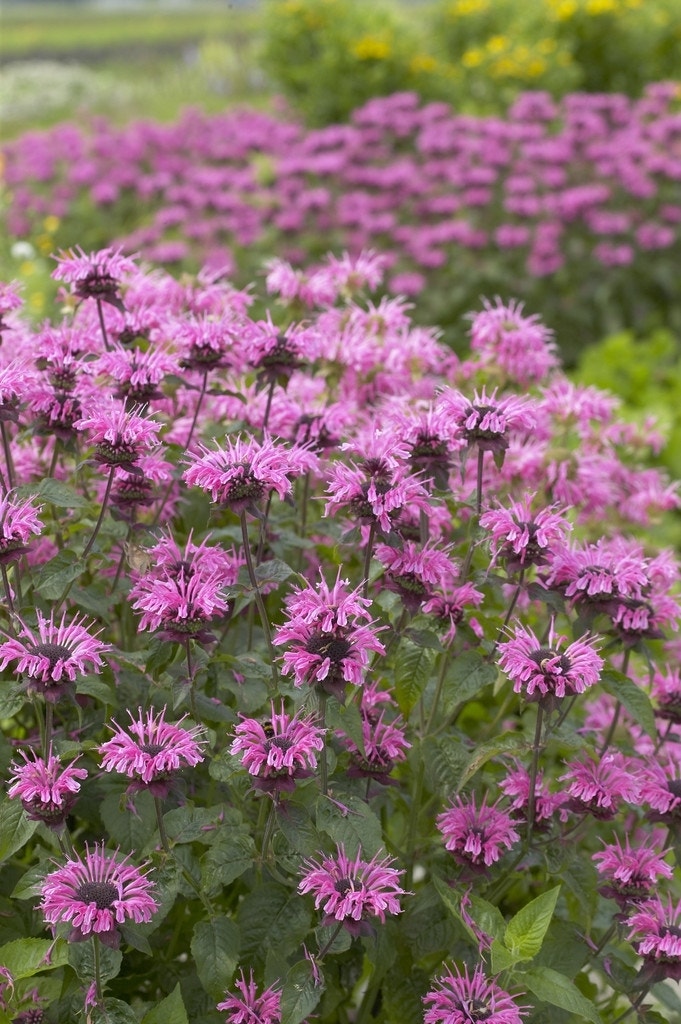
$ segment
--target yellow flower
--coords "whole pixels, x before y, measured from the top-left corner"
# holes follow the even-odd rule
[[[466,51],[461,58],[461,62],[464,67],[471,68],[478,67],[483,63],[484,57],[483,51],[479,48],[471,48]]]
[[[457,0],[449,6],[449,13],[456,17],[463,17],[479,13],[488,9],[489,5],[489,0]]]
[[[382,60],[387,58],[390,54],[390,46],[385,40],[374,36],[364,36],[357,41],[352,47],[352,52],[355,57],[360,60]]]
[[[536,58],[528,62],[525,69],[526,75],[531,78],[536,78],[541,76],[546,72],[547,68],[546,62],[540,58]]]
[[[432,72],[436,70],[437,66],[437,61],[431,56],[427,54],[417,54],[410,60],[409,67],[410,71],[414,74],[418,74],[424,72]]]
[[[578,7],[576,0],[562,0],[555,8],[556,15],[559,20],[568,20],[574,16],[577,13]]]
[[[60,218],[54,215],[47,215],[43,221],[43,227],[46,233],[50,234],[54,234],[60,225]]]
[[[595,16],[612,13],[617,12],[617,0],[586,0],[585,9],[588,15]]]
[[[497,54],[503,52],[508,47],[508,40],[502,35],[496,35],[489,38],[486,45],[488,51],[493,54]]]

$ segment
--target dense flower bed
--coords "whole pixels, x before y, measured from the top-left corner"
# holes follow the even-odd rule
[[[102,120],[87,129],[71,124],[24,136],[5,147],[9,235],[17,240],[41,235],[44,218],[61,218],[56,243],[99,246],[113,237],[127,250],[173,267],[208,265],[223,268],[245,286],[272,251],[299,264],[329,250],[359,252],[368,245],[389,254],[391,290],[419,298],[419,317],[442,326],[454,342],[460,333],[459,318],[485,294],[503,292],[512,280],[515,293],[554,324],[566,355],[615,328],[681,324],[676,271],[680,254],[681,115],[676,108],[676,85],[651,86],[640,101],[617,95],[570,94],[557,104],[546,94],[526,94],[513,105],[506,119],[457,116],[445,103],[421,105],[415,95],[406,93],[372,101],[353,115],[351,124],[308,132],[299,124],[248,111],[211,117],[192,110],[172,126],[142,121],[119,129]]]
[[[679,900],[679,567],[673,552],[655,546],[653,524],[680,505],[675,486],[640,461],[661,439],[622,423],[611,395],[570,383],[561,371],[551,330],[515,303],[487,302],[471,316],[468,357],[459,360],[431,328],[415,326],[403,298],[368,299],[386,269],[379,255],[331,257],[301,273],[279,258],[271,262],[262,318],[254,313],[254,290],[242,291],[208,269],[179,281],[114,249],[60,253],[55,270],[63,320],[31,327],[15,285],[0,289],[0,375],[1,763],[7,789],[0,803],[0,1010],[7,1020],[126,1024],[360,1022],[419,1024],[619,1021],[635,1010],[657,1023],[681,1008],[681,904]]]

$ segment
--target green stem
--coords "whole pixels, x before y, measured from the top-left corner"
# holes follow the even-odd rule
[[[44,752],[43,756],[46,761],[49,758],[53,732],[53,704],[49,701],[45,700],[45,729],[43,750]]]
[[[422,755],[420,756],[419,763],[410,810],[406,843],[407,851],[406,855],[407,865],[406,887],[409,891],[412,886],[416,855],[417,840],[418,838],[417,829],[418,817],[421,807],[424,777],[425,768]]]
[[[374,544],[376,529],[376,523],[372,522],[369,529],[369,534],[365,551],[364,566],[363,597],[368,598],[370,570]]]
[[[162,847],[167,855],[172,856],[172,852],[169,841],[163,818],[163,812],[161,798],[159,797],[154,797],[154,801],[159,832]]]
[[[102,524],[107,507],[113,483],[116,468],[113,464],[110,468],[109,476],[98,519],[92,534],[82,554],[82,559],[85,560],[90,553]]]
[[[263,835],[261,853],[261,860],[263,864],[267,860],[269,848],[273,835],[276,822],[277,801],[273,798]]]
[[[14,634],[14,627],[12,621],[16,615],[12,593],[5,564],[0,564],[0,569],[1,571],[6,600],[10,618],[10,631]]]
[[[479,521],[482,508],[482,487],[483,475],[484,449],[478,448],[477,470],[476,479],[476,514]]]
[[[266,434],[274,391],[276,386],[276,379],[272,379],[269,386],[265,410],[263,420],[263,424],[262,428],[263,436]]]
[[[599,955],[615,932],[617,928],[617,924],[613,923],[606,931],[592,954],[595,957]]]
[[[325,733],[326,713],[328,694],[320,687],[317,688],[318,698],[318,716],[319,728],[324,732],[324,745],[320,753],[320,786],[322,795],[328,796],[328,768]]]
[[[344,922],[340,921],[334,929],[330,937],[323,947],[318,953],[314,959],[319,962],[322,961],[324,957],[332,946],[340,932],[343,926]]]
[[[611,1024],[619,1024],[631,1013],[639,1008],[648,993],[648,988],[646,988],[631,1004],[629,1008],[628,1008],[615,1019]]]
[[[167,856],[172,857],[174,861],[180,869],[182,876],[194,891],[203,904],[211,919],[215,917],[215,912],[213,907],[208,898],[186,868],[180,862],[175,856],[170,844],[163,818],[162,800],[158,797],[154,797],[154,801],[159,832],[162,847]]]
[[[444,651],[441,656],[441,663],[434,695],[424,735],[427,736],[430,732],[433,725],[444,686],[446,671],[449,664],[449,651]]]
[[[93,933],[93,948],[94,978],[97,1003],[100,1004],[103,1002],[103,989],[101,977],[101,968],[100,941],[98,935]]]
[[[196,404],[193,418],[188,437],[185,443],[185,449],[188,450],[197,424],[199,414],[207,388],[208,370],[206,369],[203,373],[202,385],[200,393]]]
[[[531,768],[530,767],[528,802],[527,811],[527,837],[526,841],[528,849],[530,847],[534,822],[536,795],[535,791],[538,768],[539,755],[541,746],[541,738],[543,719],[543,709],[540,703],[538,705]]]
[[[103,312],[102,300],[98,297],[96,300],[99,322],[104,344],[106,351],[110,351],[110,347]]]
[[[525,856],[525,851],[523,849],[505,869],[502,877],[485,896],[485,900],[496,905],[497,901],[501,898],[516,880],[515,869],[521,862]]]
[[[7,482],[10,490],[14,488],[15,484],[15,476],[14,465],[7,431],[6,422],[0,419],[0,428],[2,439],[2,443],[5,457],[7,473]]]
[[[270,627],[262,596],[255,572],[250,546],[246,516],[246,512],[242,510],[240,517],[244,554],[250,581],[254,591],[255,601],[259,614],[263,630],[269,650],[271,662],[273,692],[277,693],[278,683],[274,661],[274,652]]]

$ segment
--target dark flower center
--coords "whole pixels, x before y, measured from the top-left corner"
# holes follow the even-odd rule
[[[492,1010],[481,999],[470,998],[462,1001],[460,1009],[463,1013],[467,1015],[467,1020],[472,1024],[489,1020],[492,1016]]]
[[[338,663],[348,656],[352,648],[352,644],[345,638],[322,633],[316,633],[309,639],[305,649],[307,653],[316,654],[323,658],[328,658],[333,662]]]
[[[342,878],[335,882],[334,888],[339,895],[344,896],[350,891],[352,891],[353,887],[351,880],[348,878]]]
[[[681,779],[674,780],[670,780],[667,784],[667,789],[673,796],[677,797],[681,797]]]
[[[99,882],[91,881],[83,884],[76,891],[76,897],[84,903],[89,904],[94,902],[98,910],[109,909],[118,897],[118,889],[112,882]]]
[[[543,672],[547,672],[544,662],[558,660],[557,664],[551,669],[551,673],[555,675],[565,675],[571,670],[571,661],[566,655],[562,655],[554,649],[547,647],[543,647],[529,655],[531,659],[535,662]]]
[[[293,741],[284,737],[275,737],[268,740],[265,746],[268,752],[273,747],[285,752],[289,750],[293,745]]]
[[[140,748],[143,752],[152,756],[155,756],[160,753],[164,750],[164,745],[156,743],[146,743],[140,745]]]
[[[674,925],[670,925],[668,926],[664,926],[661,930],[661,937],[673,936],[675,938],[681,938],[681,927]]]
[[[88,274],[84,279],[77,282],[75,290],[76,294],[80,297],[93,297],[116,296],[118,289],[118,282],[109,273],[102,273],[97,269]]]
[[[38,656],[46,658],[49,662],[50,669],[53,669],[60,660],[67,661],[72,653],[67,646],[53,643],[45,642],[34,646],[31,652]]]

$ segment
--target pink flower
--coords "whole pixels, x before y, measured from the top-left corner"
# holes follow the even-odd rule
[[[312,893],[315,898],[315,909],[323,908],[325,915],[322,923],[326,925],[341,921],[352,935],[366,934],[368,930],[366,923],[370,917],[377,917],[383,924],[386,914],[401,914],[399,897],[406,894],[399,884],[399,878],[405,872],[391,867],[395,858],[376,856],[367,861],[361,857],[361,850],[353,861],[346,856],[343,846],[338,846],[335,856],[320,855],[321,861],[309,860],[303,864],[305,871],[297,889],[301,894]]]
[[[153,884],[141,870],[128,863],[128,857],[118,861],[115,854],[106,854],[103,843],[91,849],[87,845],[84,859],[78,856],[47,876],[42,883],[40,908],[49,924],[55,925],[61,922],[71,922],[72,926],[68,941],[83,941],[93,934],[98,936],[104,944],[116,949],[121,941],[118,926],[129,920],[139,923],[149,922],[158,905],[152,894]]]
[[[430,1006],[423,1018],[424,1024],[476,1024],[483,1021],[487,1024],[521,1024],[523,1017],[527,1015],[527,1008],[519,1007],[511,995],[485,976],[482,966],[477,965],[471,977],[465,965],[463,974],[455,964],[454,971],[445,966],[446,973],[435,980],[435,988],[426,994],[423,1001]]]
[[[341,732],[341,739],[351,755],[351,763],[347,773],[349,777],[362,777],[385,784],[391,781],[388,777],[397,763],[404,761],[411,744],[406,740],[403,720],[399,715],[388,722],[385,717],[385,711],[378,714],[362,700],[361,715],[363,750],[360,750],[355,741]]]
[[[565,801],[565,794],[553,793],[543,779],[543,774],[541,770],[536,773],[535,786],[534,819],[534,825],[540,829],[548,823],[558,810],[563,821],[567,819],[567,813],[562,809]],[[510,805],[513,810],[522,812],[526,820],[530,793],[530,775],[527,769],[516,761],[514,769],[510,770],[505,779],[500,781],[499,787],[510,800]]]
[[[500,508],[486,511],[480,518],[480,526],[491,533],[490,543],[492,554],[492,566],[499,559],[505,562],[509,573],[514,573],[533,565],[542,565],[546,563],[548,554],[558,547],[564,546],[565,538],[573,526],[564,518],[564,514],[553,511],[559,506],[553,505],[532,513],[530,508],[534,495],[525,495],[521,502],[510,501],[508,508]]]
[[[54,610],[48,620],[37,609],[38,634],[24,624],[19,634],[0,644],[0,670],[4,670],[10,662],[17,662],[14,671],[19,674],[25,673],[29,678],[28,693],[41,692],[49,702],[56,702],[66,690],[68,681],[73,683],[77,676],[99,671],[103,664],[101,655],[112,648],[97,639],[99,634],[91,634],[86,626],[84,617],[76,617],[68,624],[64,613],[58,626],[54,621]]]
[[[627,835],[624,848],[617,837],[601,851],[592,855],[602,880],[600,891],[607,898],[615,899],[621,909],[637,904],[649,897],[662,878],[669,879],[673,877],[673,868],[663,859],[669,851],[661,851],[660,846],[664,839],[664,833],[653,833],[632,847]]]
[[[299,619],[307,625],[315,625],[324,632],[329,632],[338,627],[344,628],[360,619],[371,622],[371,600],[360,595],[360,587],[350,590],[347,581],[340,578],[341,567],[339,567],[335,584],[330,589],[320,572],[320,579],[315,588],[309,585],[296,589],[286,600],[287,609],[290,617]]]
[[[498,368],[509,381],[525,387],[546,377],[550,371],[558,367],[559,363],[552,331],[543,325],[537,315],[523,316],[523,303],[511,300],[507,306],[497,297],[495,306],[485,299],[483,312],[467,314],[472,323],[470,333],[472,351],[480,355],[482,365],[494,371]]]
[[[603,661],[593,648],[599,639],[586,634],[578,640],[566,646],[566,638],[555,634],[551,625],[546,643],[542,644],[532,630],[517,624],[511,641],[498,644],[500,650],[499,665],[514,682],[514,693],[524,693],[527,699],[543,702],[552,707],[555,701],[582,692],[599,681]]]
[[[200,454],[187,453],[192,465],[183,474],[188,486],[197,486],[210,493],[212,501],[239,513],[257,505],[269,490],[275,490],[282,500],[293,490],[291,478],[314,469],[318,458],[306,447],[275,442],[267,436],[261,444],[253,438],[242,440],[239,435],[235,440],[227,436],[224,449],[217,445],[212,451],[200,444]]]
[[[536,425],[532,399],[511,395],[497,399],[497,388],[488,396],[484,387],[481,392],[475,390],[473,400],[452,388],[444,388],[440,400],[441,406],[454,419],[461,437],[469,447],[477,446],[482,451],[491,451],[500,457],[509,446],[509,437],[512,432],[527,434]]]
[[[28,547],[31,537],[40,535],[44,527],[38,516],[43,506],[36,508],[29,499],[19,499],[14,497],[13,492],[9,492],[0,498],[0,565],[15,560],[28,551]]]
[[[8,790],[8,795],[11,799],[18,798],[30,819],[43,822],[51,828],[60,828],[73,807],[77,794],[80,790],[80,780],[87,778],[87,770],[74,767],[76,758],[69,766],[63,766],[58,756],[54,755],[50,749],[47,760],[39,756],[33,751],[19,751],[25,763],[11,762],[11,767],[13,774]]]
[[[567,790],[568,799],[567,804],[568,809],[576,813],[590,813],[599,820],[607,820],[613,818],[618,811],[622,801],[633,803],[639,803],[641,785],[636,773],[632,771],[627,758],[618,753],[607,753],[597,761],[587,757],[580,761],[567,762],[568,771],[559,778],[569,783]]]
[[[483,871],[494,863],[519,840],[520,836],[510,815],[498,808],[499,801],[488,807],[486,795],[478,808],[473,794],[468,800],[459,795],[450,808],[437,817],[437,827],[444,836],[446,849],[452,852],[456,861],[477,871]]]
[[[640,785],[640,801],[652,809],[648,816],[653,820],[672,825],[681,819],[681,768],[677,762],[658,757],[647,759],[639,777]]]
[[[109,466],[129,466],[135,464],[144,453],[158,444],[158,433],[163,425],[140,414],[141,408],[127,410],[125,405],[110,397],[108,401],[103,403],[90,415],[77,420],[73,425],[77,430],[87,432],[87,442],[95,446],[95,458],[97,462]]]
[[[629,932],[629,939],[634,942],[636,953],[644,959],[644,971],[648,982],[660,981],[666,978],[681,980],[681,901],[675,905],[670,894],[664,902],[659,896],[643,904],[628,920]]]
[[[165,637],[184,644],[191,637],[203,643],[210,643],[214,638],[207,628],[214,618],[225,613],[228,606],[223,592],[226,584],[222,572],[188,574],[182,572],[159,577],[152,575],[145,576],[131,589],[129,597],[133,600],[132,609],[142,612],[138,630],[162,628]]]
[[[116,383],[114,397],[127,403],[126,408],[130,409],[130,403],[142,406],[153,400],[164,397],[159,387],[165,376],[179,373],[179,362],[165,347],[152,345],[145,349],[138,348],[126,349],[118,345],[110,351],[101,355],[98,361],[98,369],[113,378]]]
[[[206,373],[210,370],[229,364],[238,327],[233,317],[223,316],[217,319],[208,315],[201,318],[185,319],[179,322],[177,328],[177,338],[181,345],[180,360],[181,367]]]
[[[465,612],[469,606],[478,607],[484,599],[484,595],[474,587],[473,583],[467,582],[459,586],[444,586],[424,603],[421,610],[425,614],[431,614],[443,624],[449,626],[442,638],[442,642],[448,645],[452,643],[457,634],[458,627],[465,622]],[[481,639],[483,635],[482,628],[475,618],[469,618],[467,625],[477,638]]]
[[[235,981],[236,987],[239,991],[240,995],[225,993],[226,997],[221,1003],[217,1004],[217,1010],[228,1011],[228,1015],[225,1020],[225,1024],[280,1024],[281,1020],[280,1004],[281,1000],[281,990],[273,986],[268,987],[259,996],[252,969],[247,983],[241,969],[240,978]]]
[[[201,725],[182,729],[181,724],[187,716],[182,716],[177,723],[165,722],[166,707],[156,714],[152,708],[145,713],[139,707],[137,720],[128,709],[131,722],[127,732],[113,720],[113,737],[100,745],[101,766],[104,771],[115,771],[129,777],[132,781],[127,791],[132,793],[147,789],[155,796],[167,797],[172,780],[185,766],[194,767],[204,759],[201,746],[206,740]]]
[[[254,787],[274,795],[284,791],[294,791],[296,780],[309,777],[317,765],[316,754],[322,750],[324,745],[324,730],[318,727],[311,717],[288,716],[282,707],[280,713],[276,714],[273,703],[271,719],[264,723],[242,716],[242,721],[235,729],[235,736],[230,749],[231,754],[240,756],[241,762],[253,777]]]
[[[360,468],[352,464],[338,463],[331,466],[328,476],[328,498],[324,511],[325,516],[333,515],[338,509],[346,509],[349,515],[361,523],[378,526],[385,535],[394,530],[401,514],[408,509],[428,512],[430,508],[430,495],[420,480],[406,472],[402,467],[394,468],[382,465],[376,468],[366,463]]]
[[[429,543],[421,546],[408,539],[400,550],[385,544],[376,545],[375,553],[377,558],[385,567],[387,578],[387,587],[399,595],[408,611],[414,614],[431,595],[434,586],[444,587],[452,583],[458,573],[458,565],[451,558],[448,551]]]
[[[107,248],[87,254],[78,246],[76,249],[63,252],[56,258],[58,265],[52,273],[53,278],[64,281],[72,285],[74,294],[81,299],[92,297],[111,304],[120,309],[124,308],[119,296],[120,281],[125,275],[133,273],[137,270],[132,258],[123,257],[121,249],[115,250]]]

